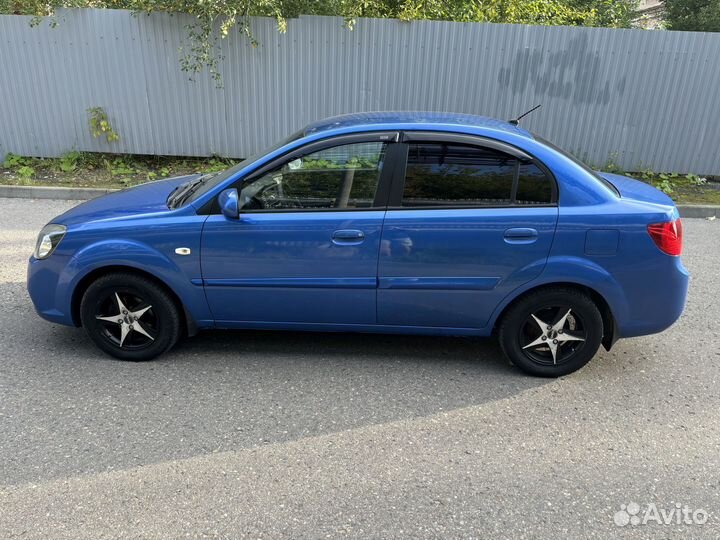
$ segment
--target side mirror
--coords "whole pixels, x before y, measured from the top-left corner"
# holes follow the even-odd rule
[[[237,189],[231,188],[233,189],[227,189],[221,192],[218,196],[218,201],[223,215],[228,219],[239,219],[239,214],[238,193]]]

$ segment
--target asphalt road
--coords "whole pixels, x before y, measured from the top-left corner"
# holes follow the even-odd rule
[[[720,221],[685,220],[686,244],[684,259],[692,274],[689,303],[682,319],[664,334],[619,342],[611,353],[602,352],[583,371],[555,381],[527,377],[505,363],[495,342],[452,338],[258,332],[208,332],[185,342],[157,362],[135,364],[118,362],[101,355],[79,329],[56,326],[37,318],[25,290],[25,263],[41,225],[75,203],[0,199],[0,538],[174,538],[185,537],[320,538],[331,537],[372,538],[717,538],[720,534],[720,411],[719,368]],[[666,524],[615,525],[614,515],[631,502],[639,504],[641,518],[651,502],[667,514],[678,504],[708,513],[705,524]]]

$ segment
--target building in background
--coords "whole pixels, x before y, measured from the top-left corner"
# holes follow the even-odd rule
[[[640,0],[637,11],[637,17],[635,20],[635,26],[646,29],[658,29],[663,27],[663,15],[664,7],[660,0]]]

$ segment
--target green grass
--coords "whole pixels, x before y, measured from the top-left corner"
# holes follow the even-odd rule
[[[234,165],[238,161],[219,157],[205,158],[181,158],[165,156],[147,156],[70,152],[58,158],[38,158],[8,154],[0,165],[0,184],[9,185],[79,187],[123,188],[159,179],[196,173],[212,172],[225,169]]]
[[[8,154],[0,165],[0,184],[11,185],[114,188],[123,188],[154,180],[187,174],[211,172],[222,170],[234,165],[237,161],[218,157],[206,158],[183,158],[164,156],[147,156],[70,152],[58,158],[37,158]],[[678,203],[703,204],[720,204],[720,183],[715,179],[706,180],[696,175],[682,175],[645,171],[633,173],[624,173],[611,166],[609,171],[634,177],[664,191]]]
[[[654,186],[667,194],[677,203],[698,204],[720,204],[720,182],[693,174],[682,175],[669,173],[656,173],[649,171],[634,173],[624,173]]]

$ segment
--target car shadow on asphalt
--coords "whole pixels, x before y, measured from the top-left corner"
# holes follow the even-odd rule
[[[18,290],[11,302],[16,311],[0,310],[0,322],[11,325],[10,339],[0,345],[4,366],[4,402],[16,412],[9,423],[2,451],[17,457],[15,464],[0,467],[9,484],[135,466],[217,452],[290,441],[373,425],[411,420],[508,398],[550,381],[526,376],[506,362],[494,339],[363,334],[260,331],[208,331],[183,341],[156,361],[136,363],[116,361],[98,350],[79,328],[62,327],[41,321]]]
[[[177,352],[205,351],[210,357],[214,354],[239,353],[294,355],[320,355],[324,357],[348,360],[374,358],[378,360],[441,361],[448,360],[459,362],[481,363],[488,370],[501,372],[514,371],[503,355],[496,341],[492,339],[459,337],[331,332],[308,332],[261,330],[214,330],[200,332],[197,336],[183,340],[177,346]]]

